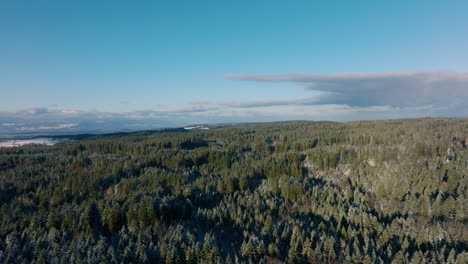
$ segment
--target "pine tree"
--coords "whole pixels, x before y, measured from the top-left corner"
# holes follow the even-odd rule
[[[291,263],[296,263],[297,260],[298,262],[299,257],[297,249],[297,244],[294,244],[290,246],[288,253],[288,262]]]
[[[279,251],[276,245],[272,243],[268,245],[268,255],[274,257],[280,256],[279,255]]]
[[[308,262],[312,262],[313,254],[312,244],[309,238],[307,238],[303,244],[302,251],[302,255]]]

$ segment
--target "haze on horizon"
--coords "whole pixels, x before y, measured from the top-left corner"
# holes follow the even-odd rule
[[[236,1],[231,3],[216,1],[186,1],[182,2],[142,1],[137,4],[120,1],[33,1],[3,1],[0,6],[0,133],[98,131],[138,130],[201,123],[245,122],[287,120],[337,120],[388,119],[426,117],[468,117],[468,35],[466,29],[468,22],[468,2],[460,0],[443,1],[329,1],[325,2],[299,1],[293,4],[280,1]]]

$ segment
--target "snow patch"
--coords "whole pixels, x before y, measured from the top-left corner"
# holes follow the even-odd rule
[[[14,147],[19,147],[25,145],[41,145],[50,146],[59,143],[59,142],[68,141],[68,139],[64,139],[44,138],[36,138],[36,139],[16,140],[11,140],[0,142],[0,147],[7,147],[5,148]]]

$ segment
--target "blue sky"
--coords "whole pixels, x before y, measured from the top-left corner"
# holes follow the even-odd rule
[[[0,1],[0,133],[32,131],[139,129],[209,122],[231,122],[303,119],[318,120],[336,120],[379,119],[427,116],[468,116],[468,107],[463,103],[468,97],[468,15],[468,1],[162,1],[17,1]]]

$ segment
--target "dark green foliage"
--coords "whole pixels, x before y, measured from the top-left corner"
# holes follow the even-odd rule
[[[468,153],[466,140],[468,136],[468,119],[419,119],[389,121],[340,123],[330,122],[286,122],[222,126],[209,130],[183,130],[151,131],[105,136],[85,136],[79,141],[61,143],[54,146],[29,146],[0,149],[0,263],[334,263],[467,263],[468,239]]]

